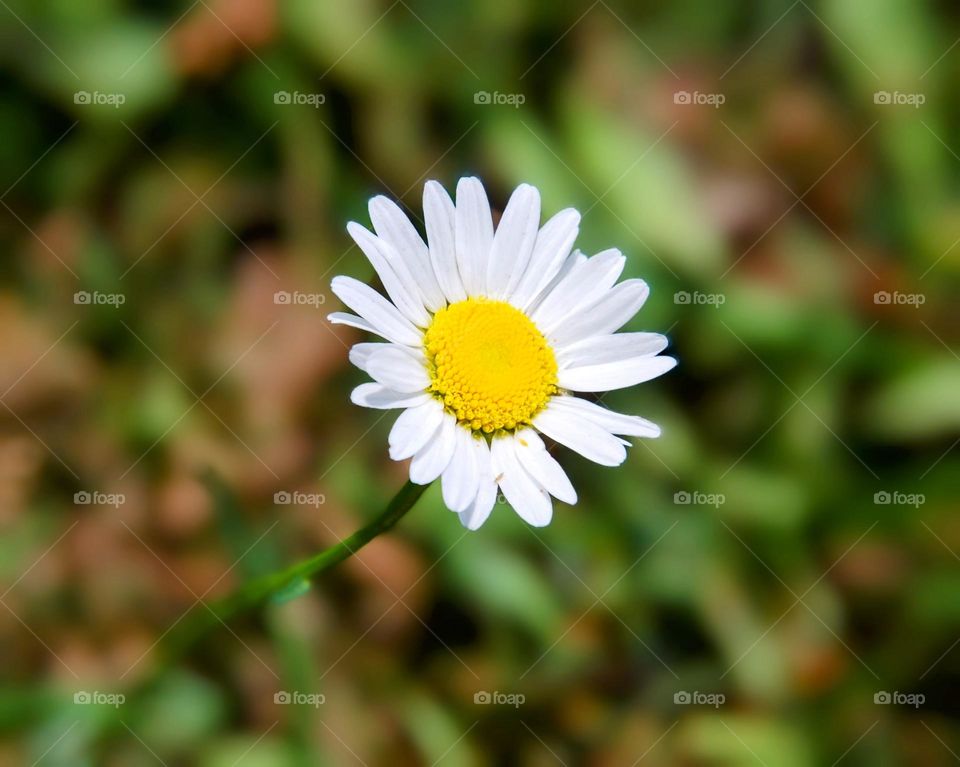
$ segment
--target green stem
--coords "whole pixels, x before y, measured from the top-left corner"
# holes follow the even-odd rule
[[[174,629],[159,648],[163,662],[169,664],[181,658],[209,633],[239,614],[250,611],[297,582],[311,579],[351,556],[377,536],[389,530],[411,509],[429,485],[417,485],[408,480],[378,517],[342,541],[281,571],[263,576],[249,582],[229,597],[210,605],[184,624],[182,629]]]

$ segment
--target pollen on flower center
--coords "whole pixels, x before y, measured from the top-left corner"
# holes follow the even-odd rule
[[[430,390],[461,423],[476,431],[489,433],[502,429],[512,430],[528,423],[557,391],[557,365],[553,352],[541,332],[524,313],[504,302],[480,298],[469,298],[438,310],[425,334],[424,343],[431,381]]]

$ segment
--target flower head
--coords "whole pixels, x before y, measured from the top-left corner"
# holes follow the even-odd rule
[[[389,434],[389,454],[395,460],[411,459],[410,480],[423,485],[441,477],[443,500],[467,528],[476,529],[489,517],[499,490],[522,518],[536,527],[548,524],[552,516],[552,496],[571,505],[578,498],[568,478],[537,432],[604,466],[618,466],[627,456],[623,436],[658,437],[661,429],[641,417],[616,413],[572,393],[614,390],[650,380],[675,366],[674,358],[659,355],[668,339],[656,333],[616,333],[641,308],[649,292],[646,282],[633,278],[617,283],[626,261],[618,250],[607,250],[589,258],[572,249],[581,216],[573,209],[562,210],[540,227],[540,198],[537,189],[525,184],[515,189],[495,230],[483,184],[476,178],[463,178],[457,186],[456,204],[436,181],[426,183],[423,204],[427,242],[397,205],[383,196],[370,200],[369,211],[376,234],[353,222],[347,230],[372,263],[390,300],[356,279],[338,275],[332,282],[333,292],[357,314],[333,313],[329,321],[350,325],[382,337],[386,342],[354,344],[350,361],[375,379],[354,389],[351,401],[365,407],[403,410]]]

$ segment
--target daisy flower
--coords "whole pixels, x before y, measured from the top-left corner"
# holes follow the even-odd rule
[[[375,233],[351,221],[348,231],[373,265],[390,300],[358,280],[341,275],[333,279],[331,289],[355,314],[336,312],[327,318],[380,336],[385,342],[355,344],[349,360],[374,380],[357,387],[350,396],[355,405],[380,409],[403,409],[389,433],[389,456],[396,461],[410,459],[410,481],[424,485],[440,477],[443,501],[471,531],[480,527],[492,511],[499,489],[521,518],[535,527],[550,523],[553,497],[574,505],[577,495],[561,465],[549,454],[540,433],[604,467],[624,462],[628,443],[622,436],[657,438],[660,427],[641,417],[616,413],[574,393],[603,392],[634,385],[661,375],[676,365],[674,358],[659,355],[669,343],[663,335],[643,332],[616,333],[642,306],[650,291],[643,279],[617,281],[627,260],[616,248],[588,257],[572,249],[581,216],[573,208],[561,211],[540,226],[541,203],[538,190],[524,183],[513,192],[496,229],[484,188],[476,177],[459,180],[455,203],[437,181],[426,183],[423,200],[426,242],[398,205],[381,195],[370,200],[369,212]]]

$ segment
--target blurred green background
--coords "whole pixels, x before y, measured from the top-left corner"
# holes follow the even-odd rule
[[[259,0],[143,1],[1,0],[0,59],[0,765],[636,765],[952,765],[960,752],[960,523],[958,507],[960,186],[960,11],[952,3],[896,0],[506,2]],[[401,525],[305,594],[224,627],[175,668],[157,669],[155,643],[186,615],[252,577],[316,551],[371,519],[403,482],[406,467],[386,458],[390,415],[351,406],[348,393],[364,376],[347,365],[347,347],[361,335],[326,324],[333,275],[375,276],[344,230],[348,219],[367,224],[366,199],[387,193],[419,219],[422,183],[476,173],[484,179],[496,210],[522,180],[540,187],[546,215],[572,205],[584,214],[579,246],[587,253],[619,246],[653,294],[630,328],[668,332],[680,366],[666,377],[603,400],[663,424],[664,437],[633,446],[623,468],[604,469],[555,449],[581,494],[576,508],[558,504],[552,526],[533,531],[501,504],[481,532],[466,535],[433,488]],[[237,500],[215,503],[199,476],[213,468]],[[133,691],[152,672],[161,680],[142,694]]]

